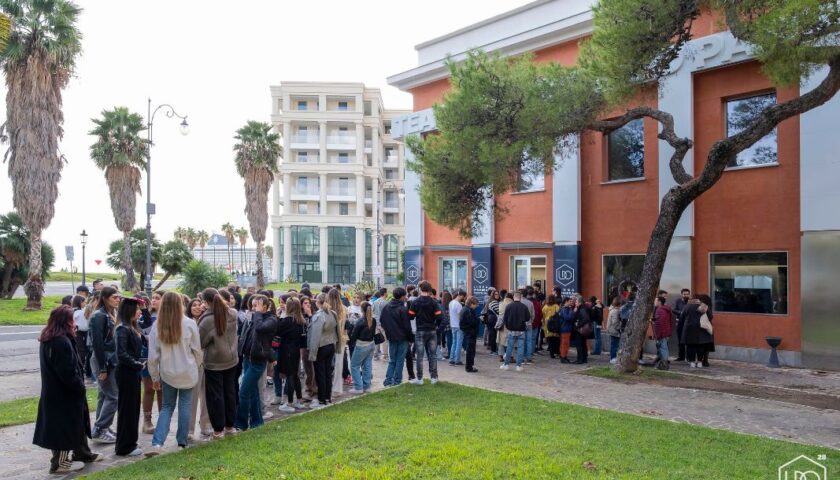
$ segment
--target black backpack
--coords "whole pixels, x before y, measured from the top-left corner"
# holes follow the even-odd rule
[[[547,324],[547,328],[550,333],[555,333],[559,334],[561,331],[561,319],[558,311],[548,320]]]

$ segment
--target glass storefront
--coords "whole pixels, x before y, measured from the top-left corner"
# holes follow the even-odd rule
[[[397,235],[384,235],[384,281],[389,284],[396,283],[396,277],[399,272],[399,241]]]
[[[292,257],[291,274],[297,281],[319,282],[323,281],[321,274],[320,259],[320,243],[319,228],[314,226],[291,226],[292,237],[291,250]]]
[[[439,284],[443,290],[446,290],[451,292],[460,289],[467,290],[467,258],[462,258],[445,257],[440,259],[440,280]]]
[[[328,227],[328,282],[346,284],[355,283],[356,279],[355,266],[355,227]]]
[[[710,255],[710,275],[712,282],[712,295],[715,312],[753,313],[760,314],[778,314],[783,315],[788,313],[788,256],[786,252],[762,252],[758,253],[719,253]]]
[[[609,305],[616,296],[620,295],[625,298],[630,292],[636,288],[641,276],[645,255],[603,255],[603,272],[605,305]]]

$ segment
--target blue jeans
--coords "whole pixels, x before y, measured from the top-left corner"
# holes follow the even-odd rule
[[[610,335],[610,358],[611,360],[616,358],[620,343],[620,337]]]
[[[667,363],[669,361],[669,357],[668,338],[663,338],[665,339],[656,340],[656,345],[658,353],[659,359]]]
[[[243,371],[241,383],[239,391],[239,402],[234,426],[241,430],[245,430],[263,425],[262,410],[262,405],[260,397],[260,390],[259,385],[262,374],[266,367],[266,364],[261,362],[252,363],[248,358],[243,359]]]
[[[183,446],[187,445],[187,439],[190,428],[192,397],[193,389],[178,389],[169,385],[163,381],[160,381],[163,395],[162,406],[157,422],[152,441],[152,445],[163,446],[166,438],[169,435],[171,419],[177,403],[178,415],[177,422],[176,441],[179,446]]]
[[[352,353],[350,370],[355,390],[369,390],[371,385],[372,375],[372,361],[375,348],[375,344],[372,342],[368,345],[362,346],[357,343]]]
[[[450,352],[452,343],[452,339],[453,339],[451,330],[445,330],[444,333],[444,342],[446,346],[446,353],[445,357],[448,357]]]
[[[524,354],[527,361],[531,361],[534,352],[535,346],[535,336],[536,331],[530,328],[525,330],[525,350]]]
[[[383,384],[384,386],[399,385],[402,381],[402,375],[405,362],[405,358],[408,351],[409,345],[409,341],[389,341],[389,361],[388,366]]]
[[[517,367],[521,366],[524,360],[525,338],[525,334],[514,335],[509,332],[507,339],[507,344],[504,356],[504,365],[509,365],[512,352],[515,346],[517,351],[516,356],[516,363]]]
[[[450,363],[455,363],[461,361],[461,352],[463,341],[464,336],[462,330],[456,327],[452,327],[451,330],[452,336],[452,340],[450,348],[450,354],[449,359]]]
[[[601,330],[602,332],[601,326],[594,322],[593,321],[594,335],[595,335],[593,351],[592,354],[595,355],[600,355],[602,352],[602,339]]]

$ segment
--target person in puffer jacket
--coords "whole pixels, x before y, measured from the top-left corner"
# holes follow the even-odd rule
[[[242,343],[243,371],[239,395],[239,402],[234,426],[242,431],[263,425],[262,404],[260,393],[259,381],[272,357],[272,340],[277,334],[277,319],[269,310],[270,299],[263,295],[257,295],[252,298],[253,312],[251,322],[244,327]]]
[[[654,337],[656,341],[658,356],[658,360],[656,364],[656,369],[665,370],[669,369],[669,356],[668,341],[672,333],[673,317],[673,313],[671,308],[667,303],[665,297],[657,297],[655,300],[654,319],[653,323]]]

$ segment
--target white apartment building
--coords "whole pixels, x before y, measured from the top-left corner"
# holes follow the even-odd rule
[[[373,279],[380,283],[394,283],[400,268],[400,252],[404,245],[404,189],[405,167],[403,145],[392,138],[390,132],[392,118],[410,113],[406,111],[388,111],[384,109],[380,91],[355,83],[282,82],[279,86],[271,86],[273,126],[283,135],[284,153],[273,192],[271,226],[274,236],[274,256],[272,268],[277,278],[320,283],[351,283],[364,279]]]

